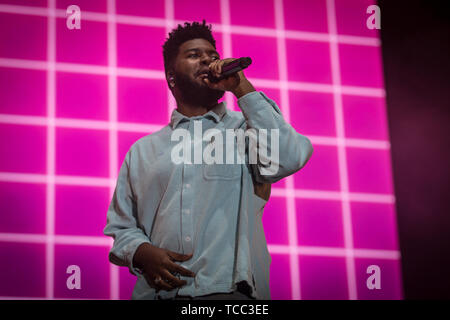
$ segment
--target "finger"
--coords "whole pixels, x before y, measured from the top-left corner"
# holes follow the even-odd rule
[[[225,62],[226,61],[222,60],[217,64],[217,72],[218,76],[220,76],[222,72],[222,66],[223,66]]]
[[[216,76],[216,69],[217,61],[218,60],[214,61],[209,65],[210,73],[215,76]]]
[[[215,70],[216,70],[215,68],[217,64],[217,61],[213,61],[209,66],[209,68],[211,72],[211,73],[215,75]]]
[[[185,261],[191,259],[193,255],[193,253],[189,254],[182,254],[175,252],[167,250],[167,253],[170,258],[175,261]]]
[[[155,284],[152,277],[148,276],[145,272],[143,275],[145,279],[149,285],[150,287],[155,288]]]
[[[160,280],[157,284],[157,285],[160,290],[164,290],[169,291],[174,289],[174,287],[166,282],[165,280]]]
[[[168,267],[169,271],[173,272],[178,273],[181,275],[189,277],[195,277],[195,273],[189,270],[184,268],[177,264],[172,262]]]
[[[166,279],[166,282],[175,287],[180,287],[187,284],[187,281],[183,280],[180,279],[171,274],[169,271],[166,270],[162,272],[163,277]]]
[[[155,281],[156,278],[154,276],[150,276],[144,273],[144,278],[145,278],[147,282],[150,287],[156,289],[156,293],[157,292],[160,290],[161,290],[157,283]]]

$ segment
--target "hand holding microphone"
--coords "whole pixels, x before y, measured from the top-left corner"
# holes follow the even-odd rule
[[[242,79],[246,79],[241,71],[246,68],[251,64],[252,60],[247,57],[237,59],[229,58],[221,60],[217,60],[213,62],[209,65],[210,70],[208,76],[202,79],[210,88],[220,90],[228,91],[232,91],[238,87]]]
[[[210,71],[208,78],[212,83],[216,83],[223,79],[244,69],[248,67],[252,62],[251,58],[247,57],[241,57],[243,58],[234,59],[231,61],[225,62],[225,61],[230,59],[227,59],[221,60],[224,61],[224,62],[221,68],[218,73],[220,74],[218,77],[214,76]]]

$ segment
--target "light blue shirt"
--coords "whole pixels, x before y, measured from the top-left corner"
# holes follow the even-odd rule
[[[178,295],[199,296],[214,293],[233,292],[237,282],[246,281],[252,289],[252,297],[259,299],[270,299],[269,276],[270,259],[262,223],[262,215],[266,201],[255,194],[255,185],[262,183],[273,183],[300,170],[310,158],[313,150],[311,143],[308,138],[296,132],[283,118],[279,107],[262,92],[255,91],[245,95],[237,101],[242,112],[229,111],[226,107],[226,102],[222,102],[205,115],[188,118],[174,109],[170,123],[159,131],[141,138],[133,144],[127,153],[120,170],[115,191],[107,213],[107,223],[103,233],[114,238],[114,243],[108,258],[113,264],[129,267],[130,272],[138,277],[131,299],[168,299]],[[179,141],[171,141],[172,132],[178,128],[184,128],[193,134],[194,121],[201,121],[203,132],[214,127],[222,132],[228,129],[279,129],[279,169],[275,175],[261,175],[261,164],[176,164],[171,161],[171,150]],[[177,263],[196,274],[195,278],[177,275],[188,283],[184,286],[170,291],[156,291],[148,285],[142,274],[133,265],[133,257],[137,248],[145,241],[155,246],[184,254],[193,253],[193,257],[186,261]]]

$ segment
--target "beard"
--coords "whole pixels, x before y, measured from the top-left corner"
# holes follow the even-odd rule
[[[174,79],[176,84],[182,96],[182,100],[186,103],[190,105],[197,106],[212,106],[216,105],[218,100],[223,97],[226,91],[214,89],[209,88],[206,83],[199,84],[191,79],[187,76],[179,73],[174,73]]]

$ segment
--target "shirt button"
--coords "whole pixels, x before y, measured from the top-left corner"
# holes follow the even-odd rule
[[[186,188],[190,188],[190,184],[186,184]]]
[[[191,241],[191,238],[188,236],[186,236],[185,239],[187,242]]]
[[[190,214],[190,210],[189,209],[185,209],[184,212],[186,214]]]

